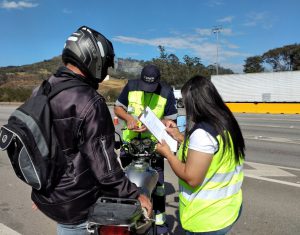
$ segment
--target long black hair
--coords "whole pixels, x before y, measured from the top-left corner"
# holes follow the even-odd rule
[[[215,87],[211,81],[203,76],[198,75],[193,77],[185,83],[181,90],[184,104],[186,109],[187,123],[186,129],[185,136],[189,136],[189,131],[194,123],[205,122],[210,124],[220,135],[224,143],[224,147],[229,146],[229,137],[227,133],[229,132],[233,142],[235,157],[236,161],[239,161],[240,157],[244,158],[245,145],[241,130],[236,119],[235,118],[232,113],[226,105]]]

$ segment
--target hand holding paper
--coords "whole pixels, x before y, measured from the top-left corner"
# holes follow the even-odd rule
[[[162,142],[164,139],[169,146],[172,152],[176,152],[177,150],[177,141],[172,138],[166,131],[166,128],[164,124],[160,121],[149,107],[147,107],[140,116],[139,119],[148,129],[158,140],[160,142]]]

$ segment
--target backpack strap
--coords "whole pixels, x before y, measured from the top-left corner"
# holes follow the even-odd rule
[[[76,79],[72,79],[64,82],[58,83],[52,86],[51,85],[48,80],[44,81],[42,85],[45,93],[48,97],[50,99],[51,99],[59,93],[64,90],[66,90],[73,87],[82,86],[89,86],[89,85],[80,81]]]

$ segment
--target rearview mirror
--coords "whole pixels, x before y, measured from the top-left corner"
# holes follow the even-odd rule
[[[121,135],[119,133],[115,132],[115,147],[114,145],[115,150],[119,150],[123,144],[122,140],[121,139]]]

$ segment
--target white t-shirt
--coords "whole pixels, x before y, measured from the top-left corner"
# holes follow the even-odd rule
[[[190,140],[188,148],[193,150],[206,153],[213,154],[218,151],[218,143],[215,138],[211,136],[208,132],[202,129],[196,129],[192,134],[189,139]]]

